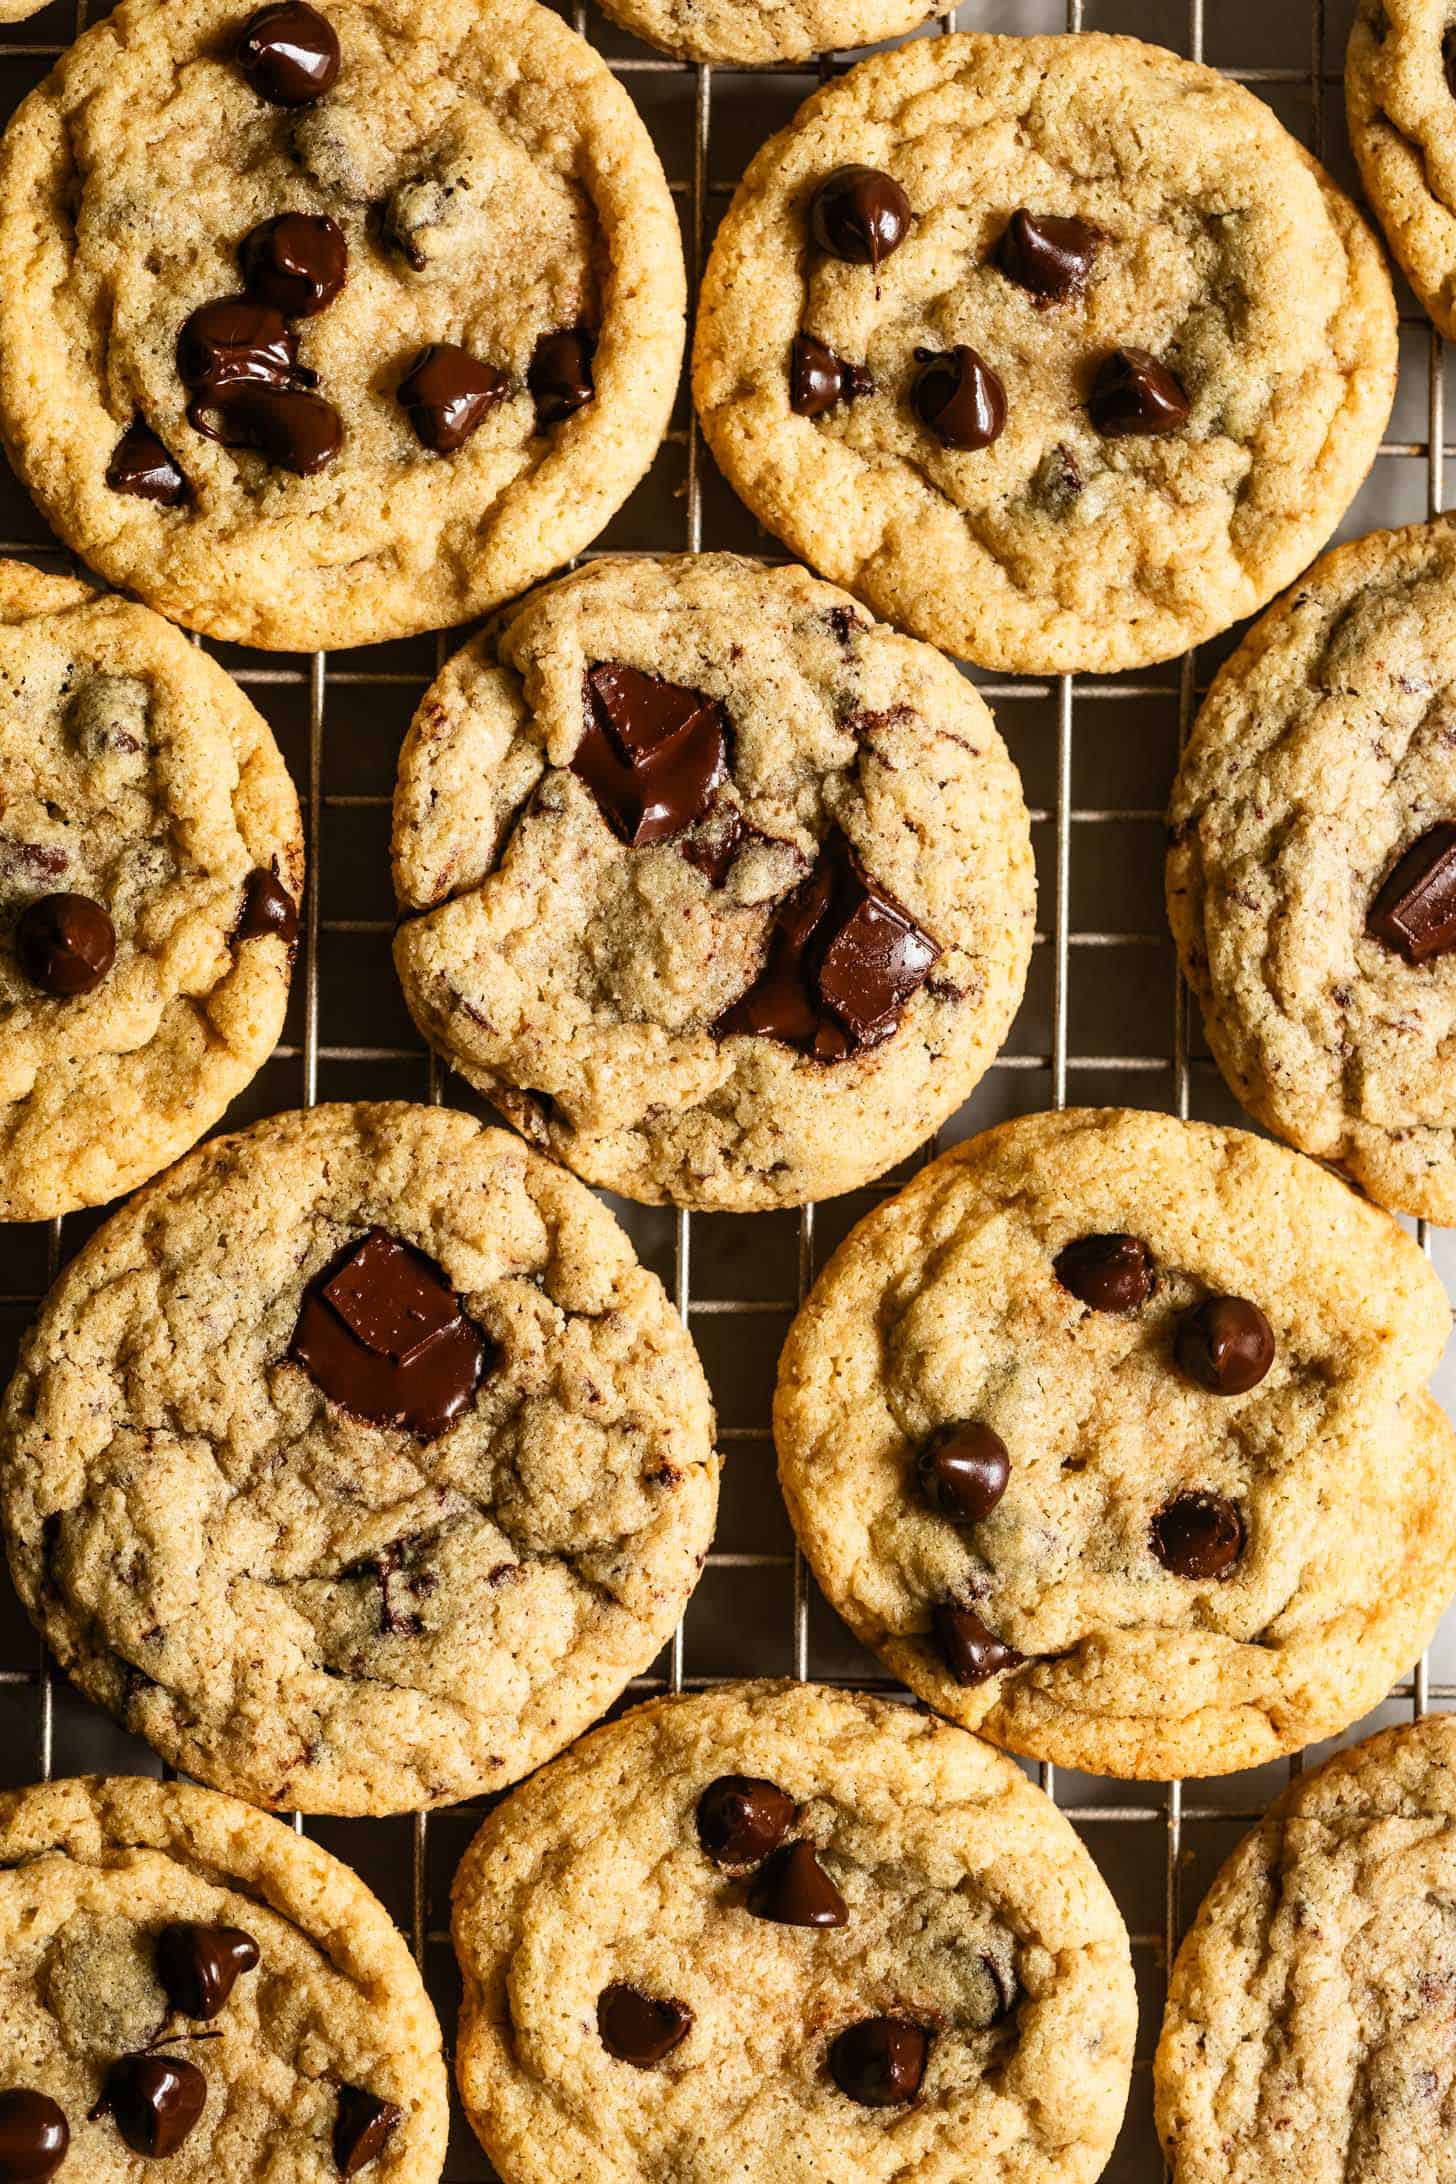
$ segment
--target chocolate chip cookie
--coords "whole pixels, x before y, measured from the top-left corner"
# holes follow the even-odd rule
[[[891,2184],[1015,2176],[1029,2184],[1091,2184],[1104,2167],[1122,2116],[1131,2070],[1135,2004],[1127,1938],[1113,1900],[1069,1824],[1019,1770],[980,1741],[905,1707],[822,1687],[753,1683],[650,1704],[597,1731],[494,1810],[455,1879],[454,1939],[465,1982],[457,2064],[464,2103],[504,2184]]]
[[[1200,715],[1173,792],[1167,886],[1170,917],[1186,976],[1201,1001],[1208,1041],[1235,1093],[1258,1118],[1307,1151],[1341,1163],[1381,1204],[1456,1224],[1456,1090],[1450,1067],[1456,996],[1456,529],[1438,522],[1371,536],[1329,554],[1258,624],[1219,674]]]
[[[1358,0],[1347,49],[1345,83],[1349,132],[1364,187],[1393,253],[1437,326],[1446,335],[1456,334],[1456,39],[1445,0]]]
[[[1456,1720],[1435,1715],[1373,1737],[1294,1781],[1226,1863],[1178,1954],[1154,2070],[1158,2124],[1176,2184],[1304,2184],[1344,2177],[1367,2184],[1445,2178],[1450,2173],[1453,2064],[1450,2030],[1456,1963],[1451,1906],[1456,1894]]]
[[[692,61],[762,65],[805,58],[832,49],[872,45],[911,30],[933,13],[936,0],[608,0],[606,12],[633,34],[670,53]]]
[[[403,752],[395,808],[394,861],[403,922],[394,952],[411,1009],[427,1037],[530,1138],[595,1182],[642,1200],[741,1210],[800,1202],[847,1190],[905,1156],[968,1096],[1004,1037],[1021,995],[1032,939],[1035,894],[1027,815],[1016,776],[984,702],[942,656],[871,621],[848,597],[796,568],[769,569],[725,554],[596,562],[512,610],[450,664],[425,698]]]
[[[14,562],[0,562],[0,1221],[36,1220],[107,1200],[152,1176],[207,1131],[271,1052],[283,1025],[304,876],[298,798],[267,725],[220,667],[149,610]]]
[[[820,1279],[786,1343],[774,1409],[781,1477],[794,1526],[830,1602],[918,1695],[952,1718],[1027,1756],[1130,1778],[1233,1772],[1339,1732],[1374,1704],[1420,1652],[1456,1584],[1456,1436],[1424,1386],[1451,1329],[1446,1295],[1413,1239],[1317,1164],[1248,1134],[1111,1108],[1024,1117],[954,1149],[852,1232]]]
[[[129,0],[75,43],[15,115],[0,149],[0,425],[10,457],[51,524],[92,566],[188,626],[254,644],[297,650],[358,644],[460,622],[515,594],[590,543],[648,467],[666,425],[682,351],[684,276],[678,223],[658,158],[630,100],[586,43],[536,0],[273,0]]]
[[[610,1216],[579,1183],[506,1133],[439,1109],[384,1103],[285,1115],[201,1149],[113,1216],[64,1272],[27,1339],[0,1418],[4,1508],[14,1578],[27,1608],[74,1680],[179,1768],[273,1807],[373,1814],[445,1803],[513,1781],[580,1732],[657,1653],[691,1594],[712,1533],[718,1480],[708,1391],[685,1328]]]
[[[0,1795],[0,2174],[13,2184],[116,2184],[157,2171],[175,2184],[245,2184],[285,2176],[301,2184],[358,2176],[376,2184],[436,2184],[449,2125],[439,2029],[413,1960],[386,1912],[355,1874],[316,1845],[230,1797],[149,1779],[81,1778]]]
[[[1127,38],[959,36],[922,40],[864,62],[818,92],[751,163],[716,238],[699,308],[693,383],[705,430],[721,468],[757,516],[809,562],[905,628],[985,665],[1017,671],[1116,670],[1170,657],[1256,609],[1302,570],[1348,505],[1375,454],[1395,389],[1396,316],[1381,253],[1351,205],[1256,97],[1211,70]]]

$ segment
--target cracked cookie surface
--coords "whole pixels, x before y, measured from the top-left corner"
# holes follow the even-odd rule
[[[1456,1436],[1424,1386],[1451,1329],[1448,1300],[1417,1246],[1392,1220],[1310,1160],[1246,1134],[1125,1110],[1075,1110],[1014,1121],[948,1153],[850,1235],[821,1277],[784,1346],[774,1417],[782,1484],[797,1534],[832,1605],[920,1698],[1020,1754],[1136,1779],[1235,1771],[1336,1733],[1369,1708],[1420,1652],[1456,1582]]]
[[[0,1066],[0,1221],[37,1220],[112,1198],[144,1181],[193,1144],[251,1079],[278,1040],[285,1014],[304,861],[297,796],[268,726],[222,669],[149,610],[13,562],[0,562]]]
[[[446,1803],[509,1782],[570,1741],[650,1662],[680,1617],[712,1535],[718,1478],[708,1393],[686,1330],[609,1215],[580,1184],[513,1138],[443,1110],[387,1104],[289,1114],[203,1148],[110,1220],[63,1273],[26,1340],[0,1423],[8,1546],[20,1595],[69,1674],[177,1767],[271,1807],[367,1814]],[[452,1405],[413,1426],[374,1421],[443,1359],[447,1379],[463,1325],[474,1345]]]
[[[898,2184],[1090,2184],[1103,2168],[1122,2117],[1131,2068],[1135,2005],[1127,1937],[1113,1900],[1070,1825],[1016,1767],[981,1742],[905,1707],[823,1687],[762,1683],[654,1702],[597,1731],[496,1809],[467,1853],[455,1881],[454,1939],[466,1983],[458,2065],[464,2104],[506,2184],[810,2184],[829,2177]],[[777,1825],[826,1878],[844,1918],[836,1927],[785,1922],[823,1904],[760,1896],[774,1805]],[[602,2015],[601,1995],[625,1988],[674,2015],[675,2045],[655,2062],[608,2049],[621,2027]],[[747,1845],[713,1835],[707,1792],[742,1777],[759,1804],[758,1840]],[[861,2074],[844,2037],[867,2024],[900,2028],[893,2078]]]
[[[1395,391],[1396,312],[1380,252],[1353,207],[1256,98],[1209,70],[1128,38],[949,36],[869,59],[817,93],[751,163],[713,245],[699,313],[693,383],[708,440],[731,483],[791,549],[903,627],[987,666],[1020,671],[1107,671],[1171,657],[1262,605],[1306,564],[1349,504],[1374,455]],[[865,242],[812,223],[818,185],[849,163],[887,174],[907,198],[898,242],[882,226],[874,264]],[[791,407],[790,349],[805,332],[874,381],[812,415]],[[1002,269],[1016,213],[1081,224],[1080,267]],[[956,412],[921,373],[948,370],[980,375]],[[1177,400],[1148,402],[1149,369],[1174,375]],[[1128,357],[1137,386],[1102,389],[1102,373]]]
[[[673,54],[696,61],[759,64],[804,58],[827,51],[875,44],[915,28],[933,12],[933,0],[827,0],[611,0],[606,12],[633,34]]]
[[[1347,49],[1345,83],[1349,132],[1364,188],[1394,254],[1439,330],[1456,334],[1456,54],[1446,0],[1358,0]]]

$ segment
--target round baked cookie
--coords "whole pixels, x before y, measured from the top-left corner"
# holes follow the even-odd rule
[[[770,569],[726,554],[595,562],[515,608],[449,664],[423,701],[402,755],[395,805],[396,961],[413,1014],[430,1041],[529,1137],[593,1181],[640,1200],[741,1210],[797,1203],[851,1189],[906,1156],[967,1098],[1005,1036],[1021,996],[1033,936],[1034,880],[1029,824],[1016,773],[981,697],[942,656],[869,620],[848,597],[797,568]]]
[[[1185,974],[1202,1004],[1208,1041],[1235,1093],[1259,1119],[1308,1152],[1339,1162],[1382,1204],[1456,1224],[1456,1089],[1449,1060],[1456,1023],[1456,757],[1450,722],[1456,695],[1456,528],[1439,523],[1370,536],[1327,555],[1251,632],[1222,670],[1206,700],[1172,794],[1166,899]]]
[[[17,563],[0,560],[0,1222],[39,1219],[108,1200],[152,1176],[208,1130],[272,1052],[284,1022],[304,868],[298,798],[268,726],[222,668],[149,610]]]
[[[1023,1117],[953,1150],[857,1227],[821,1275],[783,1350],[774,1416],[781,1480],[798,1537],[830,1602],[899,1677],[939,1711],[1026,1756],[1131,1779],[1232,1772],[1337,1733],[1371,1707],[1417,1656],[1456,1585],[1456,1436],[1422,1383],[1441,1355],[1451,1316],[1441,1285],[1412,1239],[1323,1169],[1259,1138],[1148,1113],[1107,1109]]]
[[[1349,132],[1364,188],[1395,256],[1440,331],[1456,334],[1456,41],[1446,0],[1358,0],[1347,49],[1345,84]]]
[[[465,2108],[505,2184],[932,2184],[1092,2184],[1108,2159],[1128,2094],[1136,2011],[1127,1935],[1108,1890],[1070,1825],[1014,1765],[979,1741],[903,1706],[821,1687],[755,1683],[652,1703],[597,1731],[494,1810],[456,1873],[453,1935],[465,1982],[457,2066]]]
[[[444,1110],[398,1103],[286,1114],[201,1149],[113,1216],[66,1269],[28,1336],[0,1418],[4,1510],[13,1575],[24,1603],[69,1674],[175,1766],[269,1806],[360,1814],[415,1809],[503,1786],[554,1753],[598,1716],[666,1641],[692,1591],[712,1534],[718,1480],[708,1390],[686,1330],[610,1215],[580,1184],[509,1135]]]
[[[0,150],[0,425],[10,457],[49,521],[88,562],[181,622],[231,640],[296,650],[367,643],[462,621],[515,594],[590,543],[648,467],[666,426],[682,353],[684,277],[679,227],[659,160],[629,98],[589,46],[538,0],[285,0],[251,11],[247,0],[128,0],[72,47],[14,116]]]
[[[410,1953],[382,1906],[353,1872],[318,1846],[238,1801],[187,1785],[129,1778],[74,1778],[0,1796],[0,2156],[6,2177],[42,2184],[54,2173],[82,2184],[129,2184],[159,2163],[170,2184],[247,2184],[284,2178],[305,2184],[358,2175],[376,2184],[434,2184],[441,2172],[449,2121],[439,2028]]]
[[[693,384],[707,437],[725,474],[756,514],[805,559],[907,629],[987,666],[1016,671],[1113,671],[1171,657],[1261,606],[1308,562],[1350,502],[1378,447],[1396,383],[1396,312],[1380,251],[1351,205],[1259,100],[1213,71],[1132,39],[1082,34],[1062,37],[955,36],[922,40],[865,61],[815,94],[751,162],[713,245],[698,317]]]
[[[605,12],[636,36],[672,54],[695,62],[758,65],[801,59],[827,51],[871,45],[906,33],[932,15],[938,0],[609,0]]]
[[[1456,2096],[1448,2001],[1456,1978],[1450,1903],[1456,1894],[1456,1722],[1447,1714],[1382,1732],[1295,1780],[1224,1865],[1177,1957],[1155,2067],[1156,2119],[1176,2184],[1314,2184],[1344,2178],[1380,2184],[1451,2176],[1451,2105]]]

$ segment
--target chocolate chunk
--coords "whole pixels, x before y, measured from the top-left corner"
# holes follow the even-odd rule
[[[259,1961],[259,1948],[251,1936],[237,1927],[176,1922],[165,1926],[158,1935],[155,1960],[157,1972],[172,2008],[188,2018],[207,2021],[217,2016],[228,2000],[239,1975],[255,1968]]]
[[[1175,1356],[1182,1371],[1206,1390],[1219,1395],[1244,1394],[1260,1383],[1268,1372],[1276,1351],[1271,1326],[1258,1306],[1248,1300],[1231,1296],[1212,1296],[1180,1317],[1174,1340]]]
[[[1443,822],[1424,833],[1400,855],[1379,889],[1369,911],[1366,927],[1367,934],[1399,952],[1408,964],[1417,966],[1456,948],[1456,822]]]
[[[825,251],[845,261],[878,267],[898,248],[907,233],[912,216],[909,199],[900,184],[886,172],[862,165],[845,165],[831,172],[815,191],[810,208],[810,226],[814,241]]]
[[[188,406],[189,421],[204,435],[230,447],[245,447],[261,455],[272,465],[305,477],[315,474],[333,462],[344,440],[342,422],[332,405],[312,391],[294,388],[271,389],[238,383],[221,389],[209,402],[229,428],[205,422],[203,406]]]
[[[357,2175],[377,2158],[400,2121],[402,2112],[399,2106],[357,2086],[345,2084],[339,2086],[332,2147],[335,2166],[344,2178]]]
[[[185,476],[159,439],[139,417],[123,434],[113,452],[105,474],[105,483],[114,491],[172,508],[184,504],[190,496]]]
[[[932,1623],[934,1637],[947,1667],[957,1682],[968,1685],[979,1684],[1021,1663],[1023,1656],[994,1635],[971,1608],[943,1602],[933,1610]]]
[[[137,2154],[153,2159],[166,2158],[182,2145],[200,2119],[206,2103],[207,2087],[202,2071],[188,2060],[151,2053],[135,2053],[118,2059],[107,2070],[100,2099],[89,2113],[88,2121],[110,2112],[124,2141]]]
[[[295,383],[298,339],[276,307],[242,294],[211,300],[191,313],[179,333],[176,354],[179,375],[190,392],[207,400],[226,388],[239,384],[276,388]]]
[[[1053,1269],[1060,1284],[1093,1310],[1128,1314],[1143,1305],[1153,1293],[1155,1282],[1154,1260],[1148,1246],[1141,1239],[1121,1233],[1087,1235],[1066,1245],[1053,1261]]]
[[[946,445],[961,450],[978,450],[993,444],[1002,434],[1006,418],[1005,391],[999,378],[974,349],[962,344],[947,352],[916,349],[920,366],[911,389],[912,404],[921,421]]]
[[[325,309],[343,289],[349,268],[345,234],[331,217],[286,212],[257,225],[244,238],[239,249],[239,261],[250,296],[291,318],[309,317]]]
[[[848,1923],[848,1909],[840,1892],[819,1862],[813,1843],[800,1839],[779,1850],[761,1871],[750,1897],[749,1908],[755,1916],[774,1923],[817,1929],[838,1928]]]
[[[245,24],[236,49],[237,64],[256,92],[269,103],[289,109],[307,105],[321,97],[338,78],[341,59],[340,42],[330,22],[304,0],[285,0],[257,11]]]
[[[1123,348],[1113,351],[1098,368],[1088,406],[1094,424],[1104,436],[1156,435],[1175,431],[1186,422],[1191,408],[1184,388],[1170,370],[1148,352],[1135,348]]]
[[[46,2184],[63,2163],[71,2139],[66,2115],[55,2101],[34,2089],[14,2088],[0,2092],[0,2184]]]
[[[610,2055],[643,2069],[659,2063],[683,2041],[694,2022],[690,2009],[677,1999],[654,1999],[627,1983],[613,1982],[602,1990],[597,2003],[598,2033]]]
[[[455,453],[476,430],[492,406],[504,398],[508,390],[508,375],[452,343],[435,343],[420,351],[397,390],[397,400],[406,410],[417,437],[426,448],[441,454]]]
[[[291,947],[296,938],[298,929],[298,907],[273,873],[263,868],[255,868],[248,876],[244,884],[242,912],[232,935],[234,943],[272,935]]]
[[[585,729],[570,768],[588,786],[610,828],[631,847],[643,847],[681,832],[704,813],[716,788],[729,777],[727,730],[720,706],[700,693],[615,661],[593,665],[584,677]]]
[[[979,1523],[993,1511],[1005,1493],[1010,1473],[1009,1455],[1003,1441],[991,1428],[977,1421],[949,1423],[936,1431],[920,1451],[916,1464],[925,1497],[933,1508],[956,1523]]]
[[[592,368],[595,339],[585,327],[545,334],[538,340],[527,374],[527,386],[534,399],[538,424],[542,428],[559,423],[594,399]]]
[[[770,1780],[729,1774],[714,1780],[700,1796],[697,1806],[697,1829],[704,1852],[720,1866],[741,1868],[755,1865],[780,1846],[798,1810],[793,1799]]]
[[[465,1315],[441,1269],[425,1255],[376,1228],[349,1245],[307,1288],[287,1357],[307,1371],[330,1401],[373,1424],[402,1426],[423,1441],[439,1438],[468,1405],[485,1373],[495,1365],[495,1347]]]
[[[790,406],[794,413],[811,418],[824,414],[842,398],[851,399],[873,392],[873,378],[865,368],[845,362],[814,335],[802,331],[793,338],[790,359]]]
[[[88,994],[99,986],[111,968],[115,957],[115,933],[111,918],[102,905],[81,894],[60,891],[28,902],[16,924],[16,949],[21,970],[30,983],[55,998],[70,998]]]
[[[297,364],[297,337],[274,306],[243,295],[216,299],[194,311],[184,325],[177,341],[177,370],[191,394],[187,417],[196,431],[225,445],[253,449],[275,465],[302,475],[312,475],[332,462],[343,442],[342,422],[333,407],[314,391],[314,375]],[[217,412],[218,422],[209,421],[209,412]]]
[[[1010,280],[1030,291],[1039,303],[1061,302],[1079,295],[1085,286],[1099,241],[1095,230],[1077,217],[1036,216],[1023,209],[1015,211],[998,247],[997,262]]]
[[[1158,1561],[1173,1574],[1197,1581],[1225,1577],[1241,1557],[1245,1543],[1245,1526],[1238,1507],[1224,1497],[1201,1492],[1179,1494],[1156,1513],[1151,1522],[1151,1544]]]
[[[704,814],[702,828],[681,843],[681,855],[706,877],[714,888],[723,886],[745,840],[751,835],[760,840],[765,839],[746,825],[738,808],[727,800],[714,796]]]
[[[908,2020],[873,2016],[848,2027],[836,2037],[829,2051],[829,2071],[840,2091],[861,2105],[878,2108],[903,2105],[913,2100],[920,2089],[928,2058],[930,2037],[925,2028]]]

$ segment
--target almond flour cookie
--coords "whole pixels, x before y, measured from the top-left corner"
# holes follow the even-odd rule
[[[1448,336],[1456,332],[1456,60],[1456,38],[1446,0],[1359,0],[1347,49],[1345,83],[1349,132],[1364,187],[1394,254],[1438,328]]]
[[[1451,1906],[1456,1896],[1456,1720],[1434,1715],[1371,1738],[1294,1781],[1225,1864],[1177,1958],[1154,2072],[1158,2125],[1177,2184],[1407,2184],[1447,2184],[1453,2173],[1451,2120],[1456,2084],[1450,2029],[1456,1958]]]
[[[785,1344],[774,1412],[781,1478],[795,1528],[830,1602],[918,1695],[952,1718],[1027,1756],[1133,1779],[1236,1771],[1338,1732],[1373,1705],[1420,1652],[1456,1584],[1456,1436],[1424,1386],[1451,1327],[1441,1283],[1399,1226],[1316,1165],[1253,1136],[1129,1110],[1077,1110],[1021,1118],[953,1150],[853,1231],[823,1274]]]
[[[634,35],[673,54],[693,61],[762,65],[805,58],[833,48],[850,48],[878,43],[910,30],[933,14],[937,0],[611,0],[605,11]]]
[[[588,545],[648,467],[666,424],[681,355],[684,283],[679,227],[658,158],[630,100],[586,43],[537,0],[274,0],[128,0],[70,50],[13,118],[0,151],[0,424],[11,459],[50,522],[88,562],[178,620],[227,639],[298,650],[366,643],[461,621],[512,595]]]
[[[1389,1206],[1456,1224],[1456,1088],[1450,1063],[1456,1024],[1456,756],[1451,724],[1456,695],[1456,529],[1442,522],[1371,536],[1328,555],[1254,629],[1219,674],[1198,721],[1172,795],[1167,907],[1186,976],[1201,1001],[1209,1043],[1235,1093],[1256,1116],[1306,1151],[1343,1163],[1372,1197]]]
[[[1308,562],[1350,502],[1376,451],[1396,383],[1396,316],[1382,257],[1352,206],[1257,98],[1208,69],[1131,39],[1078,36],[926,39],[866,61],[818,92],[751,163],[713,245],[698,320],[693,383],[706,434],[727,477],[761,519],[809,562],[907,629],[988,666],[1018,671],[1110,671],[1171,657],[1261,606]]]
[[[315,2184],[358,2175],[371,2184],[434,2184],[441,2171],[449,2118],[439,2030],[413,1960],[382,1906],[348,1867],[281,1824],[228,1797],[151,1779],[80,1778],[0,1795],[0,2173],[17,2184],[130,2184],[157,2163],[170,2184]]]
[[[1068,1823],[1013,1765],[978,1740],[887,1701],[810,1686],[758,1683],[652,1703],[599,1730],[496,1808],[455,1878],[454,1938],[465,1982],[457,2065],[466,2108],[504,2184],[999,2184],[1091,2184],[1106,2164],[1127,2098],[1136,2013],[1127,1937],[1110,1894]]]
[[[1021,995],[1033,935],[1034,883],[1028,820],[1017,778],[983,701],[943,657],[868,620],[846,596],[797,569],[770,569],[727,555],[595,562],[514,609],[450,664],[424,700],[403,753],[395,806],[394,874],[403,912],[395,956],[412,1011],[427,1037],[529,1137],[593,1181],[639,1199],[744,1211],[847,1191],[907,1154],[968,1096],[1004,1037]]]
[[[11,561],[0,565],[0,1221],[36,1220],[107,1200],[145,1180],[203,1136],[272,1051],[283,1025],[304,873],[297,796],[267,725],[223,670],[149,610]]]
[[[439,1109],[390,1105],[318,1108],[207,1145],[115,1215],[67,1268],[26,1340],[0,1421],[4,1508],[13,1573],[23,1600],[68,1673],[176,1766],[276,1808],[369,1813],[416,1809],[504,1786],[578,1735],[653,1657],[679,1619],[711,1538],[718,1481],[708,1394],[692,1345],[657,1280],[638,1265],[619,1227],[581,1185],[507,1134]]]

